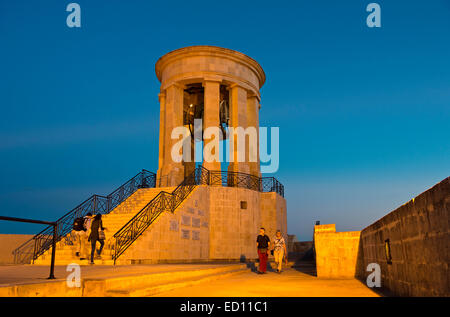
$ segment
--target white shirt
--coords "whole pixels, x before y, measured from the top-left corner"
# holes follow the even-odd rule
[[[274,250],[280,251],[279,250],[283,249],[284,244],[285,246],[285,241],[283,237],[282,236],[279,238],[275,237],[273,240],[274,242]]]

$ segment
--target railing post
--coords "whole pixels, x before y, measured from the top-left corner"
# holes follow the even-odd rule
[[[32,264],[34,264],[35,257],[36,251],[36,246],[37,240],[35,237],[34,242],[34,247],[32,257]]]
[[[117,253],[117,238],[115,238],[114,254],[114,265],[116,265]]]
[[[94,195],[94,199],[93,204],[94,205],[93,208],[93,214],[96,213],[97,213],[98,197],[97,195]]]
[[[57,223],[54,223],[53,228],[53,232],[52,251],[52,256],[51,260],[50,277],[49,275],[48,279],[55,279],[54,272],[55,261],[56,249],[57,231],[58,225],[57,227]]]
[[[173,214],[175,210],[176,200],[176,196],[172,194],[169,195],[171,195],[169,200],[171,201],[171,210]],[[165,193],[162,195],[164,196],[167,194]],[[161,197],[164,198],[166,197]]]

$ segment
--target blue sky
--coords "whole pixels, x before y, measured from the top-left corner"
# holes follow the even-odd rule
[[[450,175],[450,0],[418,1],[377,1],[381,6],[382,28],[366,27],[366,7],[371,1],[198,1],[77,1],[81,7],[82,27],[78,29],[66,27],[66,7],[71,1],[10,1],[0,0],[0,215],[54,220],[94,193],[107,194],[143,168],[156,172],[158,155],[159,83],[154,73],[154,64],[159,57],[171,50],[190,45],[215,45],[238,50],[256,59],[266,71],[267,80],[262,89],[261,126],[280,126],[280,169],[275,175],[285,186],[288,205],[288,230],[302,240],[311,240],[314,220],[336,224],[338,230],[360,230],[379,218]],[[0,233],[36,233],[40,226],[0,222]]]

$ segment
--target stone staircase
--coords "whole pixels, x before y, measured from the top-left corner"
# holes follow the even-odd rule
[[[172,188],[158,187],[160,188],[142,188],[138,190],[108,214],[102,216],[103,226],[106,228],[105,233],[106,236],[105,245],[103,249],[101,259],[94,259],[95,264],[112,265],[113,263],[112,257],[114,250],[114,240],[113,235],[122,227],[137,213],[147,204],[162,191],[171,191]],[[72,263],[77,263],[81,265],[88,265],[91,248],[90,243],[86,239],[85,250],[85,255],[86,259],[82,260],[75,255],[76,249],[76,245],[74,245],[74,235],[72,231],[71,233],[57,243],[56,250],[55,265],[66,265]],[[49,265],[51,261],[51,248],[33,262],[36,265]],[[118,264],[129,264],[127,263],[122,263],[118,260]],[[99,248],[99,242],[96,247]]]
[[[234,264],[172,264],[150,265],[134,265],[114,266],[98,265],[83,267],[79,288],[68,285],[66,268],[62,266],[56,266],[56,280],[46,280],[41,277],[48,275],[48,269],[35,266],[28,266],[14,267],[10,270],[7,265],[3,267],[4,274],[9,271],[10,277],[6,278],[9,282],[0,284],[0,297],[119,297],[154,296],[172,290],[189,286],[207,283],[248,272],[250,272],[249,265],[242,263]]]
[[[199,265],[195,268],[188,270],[167,272],[154,274],[148,274],[135,277],[114,278],[107,281],[108,289],[101,295],[107,297],[145,297],[154,296],[160,293],[184,287],[191,286],[229,277],[239,274],[245,273],[250,271],[246,264],[233,264],[229,265],[219,265],[210,267],[207,265]],[[94,296],[99,295],[85,292],[86,296]]]

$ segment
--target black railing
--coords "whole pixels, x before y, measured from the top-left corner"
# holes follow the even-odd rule
[[[115,264],[117,260],[131,245],[157,218],[162,212],[167,211],[174,212],[175,210],[193,190],[198,185],[237,187],[245,188],[263,192],[275,192],[284,197],[284,187],[275,177],[258,177],[250,174],[235,172],[209,171],[205,167],[198,167],[187,177],[170,193],[162,191],[155,197],[119,230],[114,235],[115,241],[113,259]]]
[[[209,180],[208,185],[217,186],[238,187],[250,189],[262,192],[275,192],[284,197],[284,186],[274,177],[258,177],[250,174],[238,172],[222,171],[208,171],[208,176]]]
[[[284,185],[283,185],[274,177],[262,177],[260,180],[260,191],[263,192],[275,192],[279,194],[283,197],[284,197]]]
[[[43,224],[52,226],[53,230],[52,243],[52,255],[50,267],[50,274],[48,278],[49,279],[55,279],[54,273],[55,261],[56,249],[57,227],[57,223],[55,222],[51,222],[38,220],[30,219],[17,218],[13,217],[0,216],[0,220],[22,222],[28,223]]]
[[[167,211],[173,212],[197,185],[198,181],[202,179],[202,173],[204,169],[200,167],[195,170],[187,177],[170,193],[162,191],[155,197],[121,228],[114,235],[115,241],[113,259],[115,264],[118,257],[124,253],[128,248],[156,219],[162,212]]]
[[[72,231],[74,220],[79,217],[84,217],[87,213],[98,214],[98,213],[105,214],[109,213],[130,196],[139,188],[144,188],[155,187],[156,179],[156,174],[143,169],[142,171],[107,196],[94,195],[89,198],[56,221],[57,227],[57,242],[64,238]],[[53,226],[49,226],[29,240],[13,251],[15,263],[29,263],[35,260],[52,246],[53,242]]]

